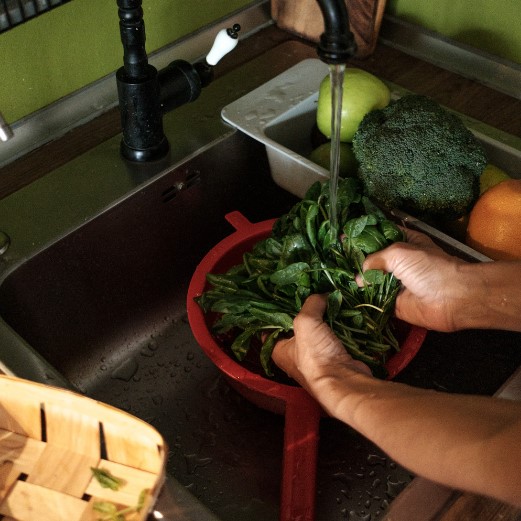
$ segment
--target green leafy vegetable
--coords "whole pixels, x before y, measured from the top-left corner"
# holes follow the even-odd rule
[[[125,483],[123,479],[113,476],[109,470],[92,467],[91,468],[93,475],[100,485],[101,487],[110,489],[116,491]]]
[[[93,503],[93,507],[94,511],[101,515],[98,521],[125,521],[125,514],[118,510],[117,506],[113,503],[105,501],[98,501]]]
[[[98,518],[98,521],[125,521],[128,515],[140,512],[144,506],[148,490],[149,489],[143,489],[140,494],[136,506],[125,507],[119,510],[117,505],[109,501],[95,501],[93,504],[93,510],[102,516]]]
[[[312,185],[305,198],[277,220],[269,237],[255,245],[251,252],[244,252],[242,264],[233,267],[225,274],[207,274],[207,280],[213,287],[195,299],[205,313],[210,311],[219,314],[212,328],[216,335],[233,334],[232,350],[238,360],[243,361],[255,342],[260,342],[260,361],[266,375],[273,376],[270,361],[273,348],[278,338],[292,331],[294,318],[309,295],[315,293],[329,293],[326,320],[352,356],[367,363],[376,375],[384,376],[383,367],[390,351],[399,349],[390,321],[400,283],[392,275],[377,271],[360,272],[366,255],[379,250],[396,241],[404,240],[404,234],[384,213],[362,194],[362,186],[356,178],[339,179],[337,212],[340,234],[331,233],[328,183]],[[356,281],[357,274],[366,282],[360,288]]]

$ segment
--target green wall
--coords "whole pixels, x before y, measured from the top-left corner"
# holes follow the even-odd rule
[[[0,35],[0,110],[8,122],[12,122],[112,72],[122,64],[122,47],[120,41],[116,0],[73,0],[64,5],[16,27]],[[146,47],[148,52],[155,50],[250,3],[250,0],[144,0],[143,5],[147,39]]]
[[[521,0],[387,0],[387,12],[407,21],[420,25],[441,34],[521,65]]]
[[[12,122],[110,73],[121,65],[122,53],[119,35],[116,0],[73,0],[63,6],[0,35],[0,110],[8,122]],[[521,0],[388,0],[387,12],[514,62],[521,63]],[[250,3],[250,0],[143,0],[147,37],[147,51],[151,52]]]

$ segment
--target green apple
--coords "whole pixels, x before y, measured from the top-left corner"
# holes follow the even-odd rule
[[[358,163],[354,154],[351,144],[342,142],[340,145],[340,150],[339,173],[340,177],[354,177],[357,175]],[[330,160],[331,142],[328,141],[319,146],[311,152],[309,159],[318,165],[330,171]]]
[[[364,116],[372,110],[383,108],[390,102],[390,89],[378,78],[363,70],[355,68],[346,68],[344,75],[340,140],[344,142],[350,142]],[[329,75],[323,79],[320,86],[317,110],[317,125],[319,129],[327,138],[331,138],[331,116],[332,112],[331,99],[331,85]]]

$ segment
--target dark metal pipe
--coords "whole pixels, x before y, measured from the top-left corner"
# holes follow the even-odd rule
[[[352,33],[349,27],[349,19],[348,12],[345,0],[317,0],[324,19],[325,30],[321,37],[317,48],[317,52],[321,60],[328,64],[337,64],[344,63],[356,53],[356,44]]]
[[[117,0],[121,40],[123,45],[124,53],[123,62],[127,76],[136,79],[147,76],[147,70],[148,60],[145,48],[145,27],[143,19],[142,0]]]
[[[162,120],[162,111],[160,101],[160,88],[157,70],[149,64],[145,46],[145,27],[143,19],[142,0],[117,0],[121,38],[124,50],[123,65],[116,73],[123,137],[120,148],[123,157],[132,161],[151,161],[160,159],[168,153],[169,147],[168,142],[164,134]]]

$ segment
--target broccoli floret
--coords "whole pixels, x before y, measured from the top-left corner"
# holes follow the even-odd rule
[[[369,197],[387,209],[399,208],[423,219],[456,219],[466,214],[479,196],[479,178],[487,162],[485,153],[478,141],[457,116],[450,113],[433,100],[421,95],[409,95],[392,102],[387,107],[368,113],[362,121],[353,139],[353,150],[360,165],[359,174]]]

